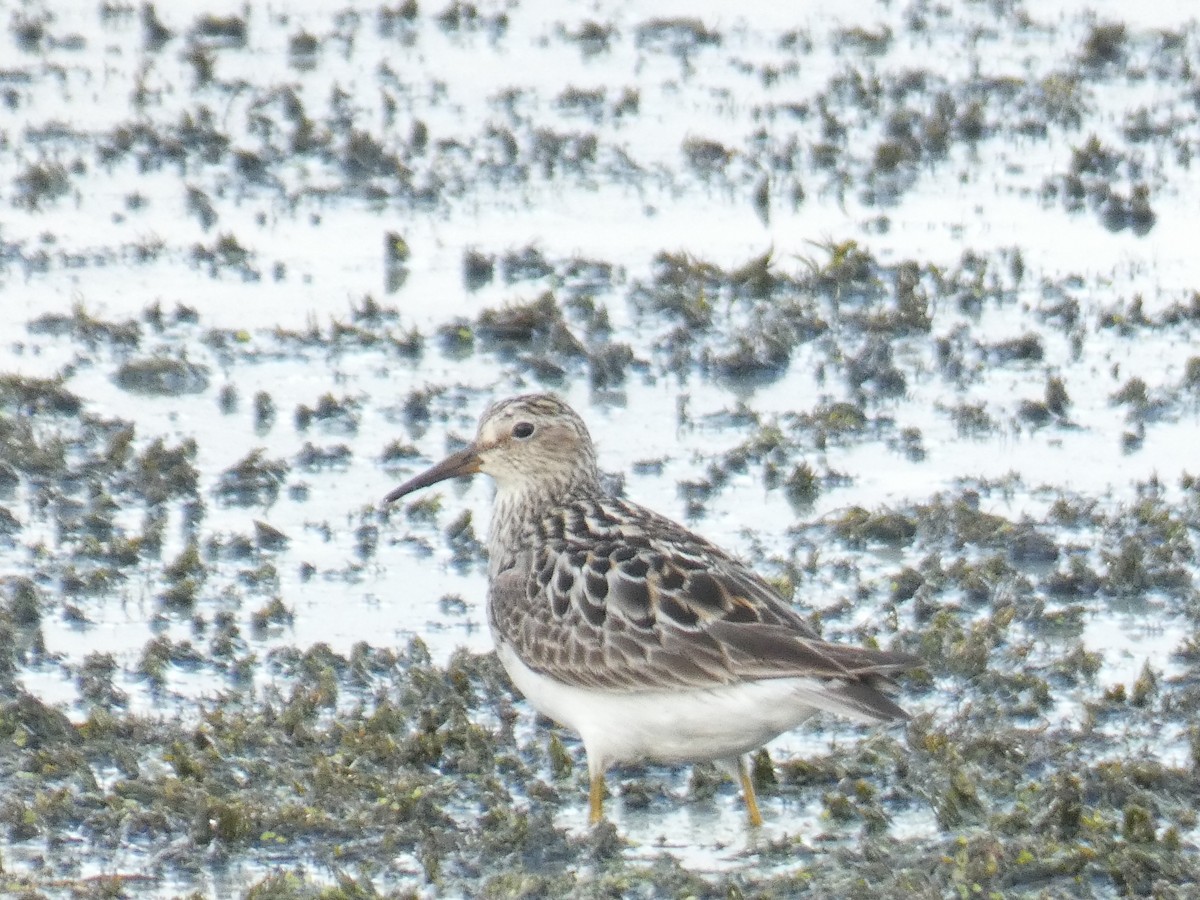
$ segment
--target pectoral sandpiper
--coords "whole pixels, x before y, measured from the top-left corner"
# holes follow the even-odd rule
[[[493,477],[497,488],[488,541],[489,565],[488,617],[499,658],[515,685],[537,710],[581,736],[590,774],[590,822],[601,821],[605,771],[615,763],[649,761],[671,764],[714,760],[730,763],[739,776],[751,825],[763,822],[744,755],[822,710],[872,723],[908,717],[887,695],[896,692],[889,676],[922,664],[913,654],[826,643],[768,583],[724,551],[671,520],[607,492],[601,487],[592,440],[580,416],[554,395],[528,394],[493,403],[483,414],[473,443],[387,494],[387,503],[449,478],[483,472]]]

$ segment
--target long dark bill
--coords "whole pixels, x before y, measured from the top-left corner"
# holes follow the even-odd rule
[[[391,503],[412,492],[451,478],[475,474],[480,470],[480,460],[473,444],[455,453],[391,491],[384,499],[384,503]]]

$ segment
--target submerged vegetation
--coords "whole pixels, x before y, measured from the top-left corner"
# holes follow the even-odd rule
[[[1199,891],[1200,465],[1193,452],[1200,387],[1200,296],[1171,239],[1194,151],[1196,24],[1150,31],[1133,22],[1047,21],[1033,4],[882,7],[878,22],[799,25],[784,32],[720,15],[640,18],[599,5],[580,21],[541,20],[537,5],[406,4],[282,16],[252,2],[231,13],[98,4],[92,21],[29,5],[3,23],[0,98],[20,137],[0,144],[0,194],[9,212],[0,242],[0,730],[0,894],[31,898],[238,894],[253,898],[409,896],[1189,897]],[[716,767],[628,769],[610,781],[615,822],[583,827],[587,777],[576,740],[534,719],[491,656],[482,615],[484,491],[452,484],[393,510],[377,507],[386,487],[463,442],[487,399],[537,387],[568,393],[594,428],[610,484],[741,550],[827,637],[918,652],[929,664],[901,684],[911,722],[875,732],[818,718],[797,733],[804,752],[773,748],[752,761],[768,827],[745,836],[735,787]],[[549,83],[512,62],[550,49],[580,63]],[[1076,273],[1046,250],[1069,255],[1078,236],[1101,265]],[[457,81],[478,64],[501,67],[511,80]],[[1016,225],[992,215],[991,196],[1020,208]],[[598,197],[622,211],[597,232]],[[523,224],[545,212],[539,240]]]

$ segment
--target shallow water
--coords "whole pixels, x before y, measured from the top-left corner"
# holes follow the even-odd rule
[[[63,464],[42,472],[6,427],[2,460],[18,478],[0,503],[19,524],[0,544],[14,670],[8,680],[84,724],[102,703],[81,684],[89,659],[111,653],[116,716],[158,716],[190,729],[233,694],[252,704],[305,684],[286,654],[323,644],[347,658],[358,644],[401,649],[418,636],[440,667],[460,648],[487,653],[482,555],[446,537],[461,511],[485,534],[490,485],[444,485],[439,509],[381,514],[377,504],[391,487],[468,436],[489,399],[520,390],[555,389],[582,413],[625,495],[680,520],[789,583],[829,636],[932,650],[930,679],[905,685],[916,726],[885,731],[915,759],[909,771],[870,760],[870,734],[821,720],[771,744],[776,765],[811,756],[835,760],[765,796],[766,833],[748,839],[731,784],[696,798],[685,771],[647,770],[648,805],[610,803],[629,871],[668,855],[684,868],[782,890],[799,873],[826,892],[870,871],[869,843],[883,834],[916,869],[985,829],[1008,836],[1001,874],[962,870],[994,890],[1118,892],[1121,862],[1004,881],[1043,833],[1002,818],[1081,759],[1156,760],[1176,775],[1195,765],[1190,720],[1200,504],[1192,483],[1200,440],[1200,262],[1194,251],[1197,28],[1189,4],[815,4],[798,13],[777,6],[519,4],[402,8],[215,3],[152,13],[172,36],[151,47],[143,10],[81,2],[2,6],[0,143],[0,362],[2,422],[28,422],[41,447],[64,441]],[[248,837],[102,851],[110,839],[41,815],[21,792],[9,796],[0,870],[51,896],[56,835],[87,848],[71,880],[154,867],[153,878],[124,883],[134,896],[236,893],[292,862],[307,867],[302,882],[327,883],[334,845],[304,832],[285,850]],[[1175,788],[1095,787],[1112,769],[1087,769],[1090,826],[1122,842],[1149,808],[1170,883],[1195,874],[1195,820]],[[117,544],[150,533],[130,459],[105,467],[106,440],[87,417],[133,425],[132,455],[194,439],[197,487],[164,503],[160,546],[121,564]],[[463,862],[432,878],[417,847],[381,838],[379,869],[357,875],[384,890],[476,892],[507,871],[464,874]],[[579,771],[549,798],[526,796],[525,775],[503,775],[517,809],[546,805],[577,853],[589,852]],[[130,361],[181,356],[202,367],[207,386],[192,392],[133,391],[119,375]],[[288,464],[274,496],[243,503],[219,491],[222,475],[257,449]],[[549,290],[574,350],[542,322],[512,338],[490,332],[480,313],[528,304]],[[1008,763],[974,758],[990,709],[1039,762],[995,785]],[[859,797],[859,818],[837,819],[838,759],[855,754],[878,801]],[[194,602],[171,606],[169,569],[193,541],[204,569]],[[522,762],[548,781],[544,728],[517,702]],[[71,414],[19,400],[31,379],[58,379],[82,404]],[[984,812],[946,812],[954,776],[978,764]],[[896,540],[848,524],[860,512],[904,516],[914,531]],[[15,624],[14,586],[27,576],[41,592],[37,626]],[[568,878],[579,893],[612,873],[529,863],[537,878]],[[195,651],[146,676],[146,648],[158,637]],[[795,862],[775,846],[822,836],[839,853]],[[906,569],[919,573],[928,593],[896,600],[892,588]],[[808,465],[815,489],[798,500],[780,483]],[[904,310],[900,286],[912,261],[921,316]],[[1076,647],[1095,656],[1086,677],[1060,670]],[[1028,531],[1054,548],[1049,560],[1014,549]],[[769,252],[767,287],[736,272]],[[486,843],[470,799],[453,816]],[[213,655],[226,621],[237,627],[232,656]],[[469,251],[492,261],[490,277],[464,274]],[[1144,188],[1153,220],[1119,210]],[[929,897],[970,879],[942,868]],[[333,708],[346,715],[363,699],[344,685]],[[284,547],[260,542],[256,521],[287,535]],[[969,638],[987,634],[987,665],[976,667]],[[828,412],[840,402],[862,419],[844,428]],[[882,833],[863,825],[873,802],[887,813]],[[271,396],[275,418],[255,421],[257,394]],[[1050,380],[1059,378],[1070,400],[1050,410]],[[1096,581],[1061,587],[1077,561]],[[470,710],[503,744],[492,708]],[[1131,699],[1147,664],[1157,680],[1135,704]],[[812,330],[773,343],[803,313]],[[416,455],[383,459],[397,439]],[[100,804],[118,792],[98,775]],[[16,744],[8,768],[29,770]]]

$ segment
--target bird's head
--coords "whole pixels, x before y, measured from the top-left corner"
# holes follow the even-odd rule
[[[385,497],[385,502],[393,502],[408,494],[450,478],[483,472],[495,478],[500,493],[565,492],[577,486],[593,486],[599,483],[593,444],[583,420],[564,402],[551,394],[529,394],[498,401],[490,406],[481,417],[475,439],[467,446],[396,488]]]

